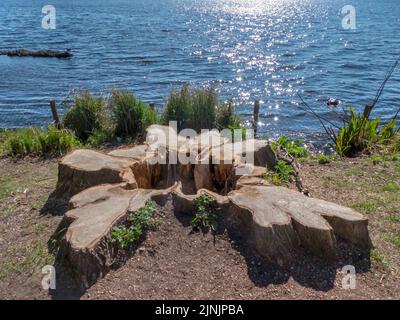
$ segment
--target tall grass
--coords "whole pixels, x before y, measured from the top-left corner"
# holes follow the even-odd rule
[[[71,151],[74,146],[80,145],[79,140],[71,133],[65,129],[61,130],[54,127],[50,127],[46,130],[41,130],[34,128],[18,129],[14,131],[9,131],[7,138],[3,142],[3,151],[6,155],[15,156],[37,155],[38,156],[56,156],[63,155]]]
[[[194,89],[191,93],[191,107],[189,115],[188,124],[188,128],[191,128],[198,132],[202,129],[213,129],[216,125],[216,108],[218,105],[218,98],[216,93],[214,89],[210,88],[208,89]]]
[[[105,105],[104,98],[92,96],[88,91],[83,91],[76,96],[72,105],[65,115],[63,121],[63,126],[73,131],[78,138],[83,141],[86,141],[95,130],[104,130],[107,126],[108,123]]]
[[[121,90],[114,90],[108,100],[94,96],[86,91],[79,91],[74,97],[68,110],[63,118],[62,126],[67,129],[58,130],[54,127],[50,127],[46,130],[30,128],[15,130],[6,130],[0,131],[0,153],[16,156],[30,155],[62,155],[81,143],[95,147],[111,141],[116,137],[135,140],[144,137],[146,128],[151,125],[159,122],[156,111],[129,92]],[[179,91],[172,91],[164,107],[162,120],[166,125],[171,120],[176,120],[178,124],[178,129],[191,128],[198,132],[202,129],[237,129],[241,127],[239,118],[234,114],[234,108],[232,103],[225,103],[219,104],[217,94],[214,89],[191,89],[185,84]]]
[[[232,103],[226,103],[220,104],[218,100],[218,96],[215,90],[211,88],[194,89],[190,90],[188,85],[183,85],[179,91],[172,91],[164,107],[162,118],[163,124],[168,124],[169,121],[177,121],[178,131],[187,128],[191,128],[198,132],[202,129],[211,129],[215,128],[222,129],[228,128],[235,129],[240,127],[240,120],[235,116]]]
[[[237,129],[241,128],[241,123],[240,118],[236,115],[234,111],[234,107],[232,101],[227,102],[219,104],[216,111],[216,123],[217,129],[221,130],[226,128],[231,129]]]
[[[191,93],[188,85],[183,85],[180,91],[173,90],[170,95],[164,107],[162,118],[162,122],[167,125],[169,121],[177,121],[178,131],[188,127],[188,123],[191,116],[192,102],[192,98]]]
[[[157,113],[149,105],[143,102],[127,91],[114,90],[111,95],[108,106],[110,108],[115,128],[114,132],[116,136],[126,138],[128,137],[133,138],[144,136],[147,127],[157,122]]]

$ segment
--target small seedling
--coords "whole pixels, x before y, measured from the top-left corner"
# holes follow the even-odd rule
[[[208,195],[203,194],[198,198],[194,201],[195,209],[195,213],[190,222],[194,229],[201,229],[205,233],[210,229],[214,232],[216,232],[218,227],[218,216],[216,212],[216,204],[215,199]]]
[[[385,257],[379,252],[377,248],[374,247],[371,251],[370,254],[370,258],[375,264],[378,269],[386,269],[387,267],[387,263]]]

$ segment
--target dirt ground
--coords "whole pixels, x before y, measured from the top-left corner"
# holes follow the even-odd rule
[[[158,210],[162,223],[158,231],[151,231],[130,260],[120,268],[111,271],[85,292],[78,291],[67,270],[58,270],[57,289],[50,292],[41,289],[42,266],[54,263],[54,254],[48,250],[50,236],[55,232],[65,208],[59,204],[47,203],[48,196],[54,189],[57,179],[57,160],[14,160],[3,158],[0,162],[0,299],[260,299],[400,299],[400,189],[400,160],[372,159],[363,158],[335,161],[325,165],[318,164],[316,160],[307,160],[302,163],[304,182],[314,196],[351,206],[370,217],[370,232],[374,247],[369,258],[347,252],[345,244],[341,244],[341,258],[332,265],[305,255],[289,268],[283,269],[266,263],[245,245],[238,234],[221,234],[214,237],[210,234],[193,233],[187,215],[174,214],[169,206]],[[355,290],[343,290],[341,268],[348,264],[355,265],[357,273]]]

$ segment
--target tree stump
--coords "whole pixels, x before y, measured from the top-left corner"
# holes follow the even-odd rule
[[[194,210],[193,200],[205,194],[213,197],[225,217],[236,220],[242,227],[244,236],[260,255],[272,262],[284,265],[292,262],[298,253],[303,251],[330,260],[337,256],[337,241],[339,237],[358,249],[368,249],[371,245],[368,230],[368,219],[354,210],[329,202],[304,196],[296,191],[270,185],[262,177],[267,167],[273,168],[277,160],[267,141],[249,140],[234,144],[221,137],[218,143],[206,139],[207,135],[200,135],[188,140],[184,137],[179,137],[170,149],[168,141],[163,141],[161,135],[172,131],[170,127],[153,126],[148,130],[152,134],[145,144],[127,149],[119,149],[106,154],[90,150],[75,150],[59,162],[59,177],[55,195],[69,198],[70,210],[65,214],[62,223],[67,229],[59,255],[67,260],[83,287],[87,288],[108,271],[113,263],[113,248],[110,244],[110,234],[113,227],[122,223],[129,214],[133,214],[151,198],[161,204],[171,199],[174,209],[191,214]],[[181,151],[184,156],[188,146],[197,152],[197,158],[205,162],[184,164],[153,163],[153,157],[165,151],[163,157],[172,158]],[[243,163],[243,158],[248,152],[254,153],[254,164]],[[254,169],[249,173],[237,174],[236,169],[248,166]],[[249,147],[243,152],[238,145]],[[219,146],[227,147],[219,153]],[[207,136],[215,136],[215,132]]]

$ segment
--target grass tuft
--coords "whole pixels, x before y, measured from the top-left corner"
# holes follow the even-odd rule
[[[380,204],[378,200],[369,199],[369,200],[360,201],[353,204],[352,207],[356,210],[361,212],[365,214],[371,214],[376,212],[377,211]]]
[[[75,98],[73,103],[63,118],[63,125],[74,132],[77,137],[82,141],[86,141],[93,132],[106,129],[108,122],[105,105],[104,98],[92,96],[88,91],[81,91]]]
[[[370,253],[370,257],[371,259],[379,269],[386,269],[387,267],[387,263],[385,258],[382,253],[379,252],[377,248],[373,248]]]
[[[157,122],[157,113],[149,105],[141,101],[132,94],[126,91],[114,90],[109,101],[109,107],[111,111],[115,127],[115,135],[119,137],[126,138],[131,137],[129,138],[143,137],[147,127]]]
[[[173,90],[170,95],[164,107],[162,118],[162,123],[167,125],[171,121],[177,121],[178,131],[188,128],[194,129],[197,133],[204,129],[209,129],[218,128],[219,130],[226,129],[240,129],[240,121],[234,113],[233,103],[219,103],[216,91],[212,88],[194,89],[190,90],[189,85],[183,85],[179,91]]]
[[[400,190],[400,184],[398,182],[394,181],[388,181],[383,187],[383,191],[390,192],[399,192]]]
[[[331,155],[327,155],[320,153],[319,153],[315,155],[316,160],[317,158],[318,163],[322,165],[328,164],[333,161],[333,156]]]
[[[70,132],[64,129],[60,130],[54,127],[48,127],[47,130],[43,130],[32,128],[22,129],[18,129],[9,133],[7,138],[3,144],[4,154],[11,156],[24,156],[28,155],[45,156],[57,156],[66,154],[76,146],[80,146],[80,143],[76,137]]]

